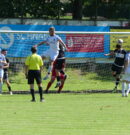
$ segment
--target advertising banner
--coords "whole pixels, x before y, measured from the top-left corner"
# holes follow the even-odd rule
[[[69,52],[103,52],[104,50],[104,35],[88,34],[66,34],[66,38],[67,44],[66,43]]]
[[[110,48],[109,49],[110,40],[109,35],[95,34],[69,34],[65,33],[63,34],[59,34],[59,35],[65,43],[67,46],[68,50],[66,53],[66,57],[74,58],[77,57],[104,57],[104,53],[108,53]],[[37,44],[42,41],[46,40],[46,39],[48,36],[48,34],[31,34],[27,33],[23,34],[17,33],[0,33],[0,48],[4,48],[8,50],[8,57],[27,57],[30,53],[31,55],[30,49],[33,45]],[[0,30],[9,30],[14,31],[12,30],[19,31],[47,31],[48,33],[48,29],[52,26],[48,25],[0,25]],[[102,32],[106,32],[110,31],[110,28],[108,27],[85,26],[59,26],[55,25],[56,32],[59,31],[75,31],[82,32],[86,31],[91,32],[89,31],[95,32],[93,31],[97,32],[99,31]],[[38,47],[38,54],[42,55],[49,47],[50,46],[44,45],[40,45],[42,46]]]

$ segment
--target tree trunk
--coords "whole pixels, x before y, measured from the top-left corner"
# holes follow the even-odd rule
[[[73,16],[73,19],[76,20],[82,20],[82,10],[83,0],[74,0],[73,3],[73,14],[72,12]]]

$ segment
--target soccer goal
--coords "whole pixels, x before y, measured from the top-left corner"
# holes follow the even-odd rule
[[[123,48],[127,50],[130,50],[130,32],[74,32],[56,31],[56,34],[60,36],[67,46],[68,51],[66,53],[66,67],[65,71],[68,76],[68,78],[66,82],[64,90],[110,90],[113,88],[114,84],[113,85],[114,80],[111,74],[111,65],[113,61],[113,57],[107,57],[103,55],[110,52],[114,50],[118,39],[123,39],[124,43],[123,44]],[[46,39],[48,35],[48,31],[11,31],[1,30],[0,33],[0,48],[8,49],[6,50],[8,51],[7,56],[10,61],[9,73],[13,83],[14,82],[22,83],[22,79],[25,79],[24,74],[24,63],[27,56],[31,54],[30,50],[32,46]],[[46,45],[41,45],[38,49],[38,54],[40,55],[50,47]],[[46,70],[48,67],[48,60],[47,58],[44,62],[44,70],[43,74],[45,74]],[[17,81],[17,79],[19,80],[21,81]]]

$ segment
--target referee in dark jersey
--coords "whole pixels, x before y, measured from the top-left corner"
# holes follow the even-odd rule
[[[32,47],[31,49],[32,55],[31,55],[26,58],[25,65],[25,74],[27,79],[28,77],[28,83],[30,86],[30,91],[32,96],[32,100],[30,101],[34,102],[37,100],[35,100],[34,85],[34,80],[36,80],[39,90],[40,97],[40,101],[42,102],[44,101],[43,94],[41,74],[42,66],[43,66],[43,62],[41,56],[36,53],[37,52],[37,48],[36,47]]]
[[[106,54],[106,56],[110,55],[114,55],[115,57],[114,63],[112,65],[112,69],[111,67],[113,77],[115,77],[116,81],[115,82],[115,86],[113,90],[113,92],[117,91],[117,88],[120,81],[120,75],[124,67],[125,60],[127,52],[122,48],[122,46],[123,40],[121,39],[119,39],[117,43],[116,48],[113,53],[112,51],[110,54]]]

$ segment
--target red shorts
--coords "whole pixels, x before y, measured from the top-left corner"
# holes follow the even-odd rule
[[[52,75],[51,75],[55,80],[56,76],[56,73],[54,68],[52,71]],[[60,73],[60,79],[64,79],[64,74]]]

